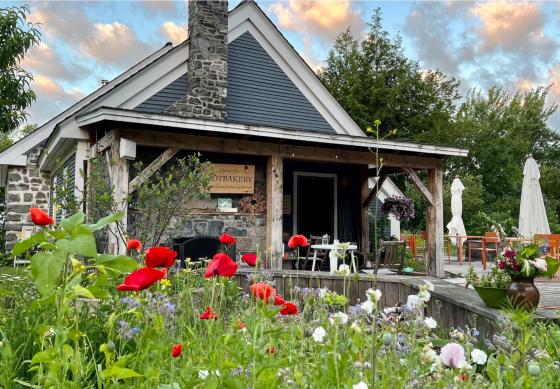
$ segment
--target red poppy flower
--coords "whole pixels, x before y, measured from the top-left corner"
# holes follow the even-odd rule
[[[128,250],[133,250],[140,251],[142,247],[142,244],[139,240],[135,239],[131,239],[127,241],[127,246]]]
[[[54,224],[54,219],[47,214],[47,213],[40,209],[36,208],[30,208],[29,211],[32,220],[35,225],[41,226],[45,226]]]
[[[240,321],[239,322],[238,326],[240,331],[241,330],[242,330],[246,327],[244,323]]]
[[[218,318],[214,311],[211,307],[208,306],[205,311],[200,315],[200,319],[203,320],[208,320],[210,319],[215,320]]]
[[[117,290],[122,291],[139,291],[145,289],[149,287],[160,280],[165,277],[166,273],[163,271],[152,268],[146,267],[136,270],[131,273],[125,278],[123,283],[117,286]]]
[[[270,354],[275,354],[276,352],[276,348],[273,346],[268,346],[266,350],[267,353]]]
[[[250,286],[251,293],[253,296],[258,298],[264,301],[268,304],[270,298],[275,296],[276,293],[273,287],[269,284],[261,282],[254,284]]]
[[[146,266],[151,268],[162,267],[169,268],[173,266],[175,262],[177,256],[177,252],[172,250],[168,247],[152,247],[146,251],[146,256],[145,258]]]
[[[252,267],[255,267],[256,265],[257,259],[257,255],[254,253],[245,253],[241,258],[241,260],[247,264]]]
[[[206,278],[210,278],[215,276],[232,277],[236,274],[238,266],[227,254],[223,253],[218,253],[214,255],[212,261],[208,265],[207,269],[204,276]]]
[[[219,241],[223,244],[225,245],[234,244],[236,243],[236,238],[229,234],[225,233],[219,237]]]
[[[297,315],[298,313],[298,307],[294,304],[290,302],[288,302],[283,305],[281,310],[280,313],[282,315]]]
[[[171,353],[172,357],[176,358],[179,357],[182,353],[182,344],[175,344],[172,348]]]
[[[274,305],[278,306],[279,305],[284,305],[286,303],[284,299],[279,295],[275,295],[274,298]]]
[[[298,247],[305,247],[310,246],[306,237],[302,235],[294,235],[289,239],[288,243],[288,247],[292,249]]]

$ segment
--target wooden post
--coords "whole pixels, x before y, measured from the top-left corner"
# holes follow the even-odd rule
[[[128,161],[120,158],[119,150],[120,146],[120,138],[118,131],[114,130],[114,134],[111,145],[110,156],[111,169],[109,171],[114,192],[114,200],[117,210],[124,212],[124,217],[120,220],[118,228],[115,224],[110,226],[111,232],[109,238],[109,251],[115,254],[126,254],[126,246],[125,237],[121,235],[128,233],[127,232],[128,190],[129,184],[129,170]]]
[[[268,263],[270,268],[275,269],[281,269],[282,265],[283,243],[282,245],[283,203],[283,160],[279,153],[277,147],[273,152],[273,154],[267,158],[267,233],[266,238],[267,252],[271,253]]]
[[[427,242],[426,257],[428,261],[428,274],[435,277],[444,278],[444,249],[443,226],[443,172],[441,166],[428,170],[428,187],[432,197],[432,204],[428,203],[427,212]]]
[[[364,174],[362,175],[361,194],[361,203],[362,205],[360,215],[361,213],[361,225],[360,248],[362,253],[366,256],[365,260],[368,261],[367,255],[369,252],[370,241],[369,240],[369,203],[374,196],[370,197],[370,191],[368,187],[368,182],[367,165],[364,170]],[[375,187],[371,190],[375,192]]]

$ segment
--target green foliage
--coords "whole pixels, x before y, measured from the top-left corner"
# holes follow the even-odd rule
[[[28,6],[0,8],[0,51],[0,132],[7,134],[15,130],[27,117],[25,110],[36,98],[35,93],[29,88],[33,76],[21,68],[20,64],[28,50],[34,45],[39,43],[40,35],[36,25],[27,21],[29,10]]]
[[[191,155],[185,158],[177,158],[156,172],[137,187],[135,193],[129,201],[132,209],[131,214],[131,224],[134,228],[131,232],[135,238],[140,239],[146,247],[156,246],[165,238],[175,237],[177,232],[182,230],[187,219],[188,211],[186,207],[189,201],[204,198],[208,195],[209,186],[213,171],[210,163],[201,161],[199,155]],[[137,163],[134,167],[140,173],[143,169],[143,163]]]
[[[506,272],[502,271],[495,266],[491,268],[490,272],[485,273],[480,276],[475,272],[473,267],[470,265],[466,276],[468,284],[475,286],[483,287],[496,288],[507,288],[511,283],[511,278]]]
[[[345,109],[356,121],[364,131],[373,125],[375,119],[380,120],[382,133],[386,134],[396,128],[398,137],[408,139],[423,140],[423,132],[440,133],[447,131],[455,109],[454,102],[458,97],[458,83],[454,78],[448,79],[440,70],[423,72],[418,63],[405,57],[400,36],[392,38],[381,26],[382,12],[378,7],[372,16],[369,33],[363,41],[359,42],[349,30],[339,35],[329,53],[326,66],[320,73],[320,78]]]

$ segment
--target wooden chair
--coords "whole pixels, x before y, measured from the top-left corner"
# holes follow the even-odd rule
[[[20,235],[20,240],[26,240],[30,238],[36,231],[37,230],[35,226],[23,226]],[[26,265],[30,264],[30,260],[26,258],[28,253],[25,253],[21,255],[23,256],[18,256],[14,257],[13,262],[13,266],[15,269],[18,265],[23,264],[21,265]]]
[[[376,268],[375,270],[376,274],[379,268],[384,268],[396,271],[400,275],[404,266],[405,257],[406,249],[406,241],[384,241],[380,240],[379,248],[376,254],[377,255],[376,262]]]
[[[323,244],[328,244],[330,237],[329,235],[318,236],[312,235],[308,238],[309,246],[299,248],[299,257],[297,248],[289,250],[289,257],[292,261],[292,270],[311,270],[314,256],[315,250],[311,248],[312,245]],[[318,249],[317,252],[316,269],[322,269],[328,257],[329,250]]]
[[[497,257],[500,251],[500,240],[497,232],[487,232],[478,240],[467,240],[467,246],[469,262],[470,264],[472,255],[472,251],[481,251],[481,259],[484,271],[486,270],[487,262],[487,252],[494,252],[496,257]],[[480,243],[482,247],[473,247],[473,243]]]

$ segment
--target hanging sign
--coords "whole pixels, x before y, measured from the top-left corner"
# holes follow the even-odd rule
[[[210,193],[219,194],[250,194],[254,193],[255,165],[220,164],[213,164],[215,176],[210,183]]]

